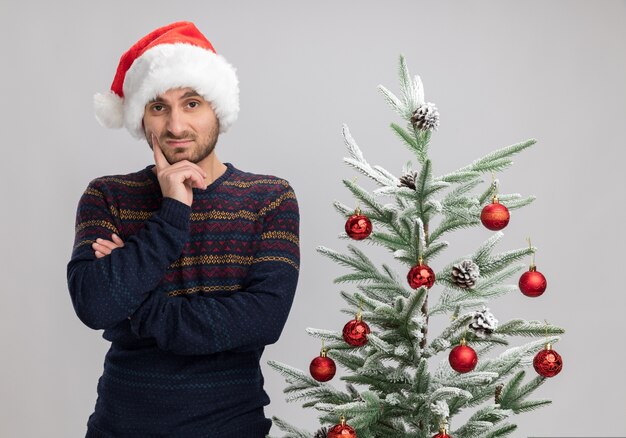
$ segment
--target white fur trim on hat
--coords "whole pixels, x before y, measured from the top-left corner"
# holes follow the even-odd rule
[[[123,126],[124,122],[123,99],[112,91],[110,91],[104,94],[100,93],[94,94],[94,106],[96,118],[101,125],[110,128],[120,128]]]

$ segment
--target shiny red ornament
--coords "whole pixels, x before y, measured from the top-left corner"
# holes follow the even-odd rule
[[[328,431],[327,438],[357,438],[356,432],[350,425],[346,424],[345,417],[341,416],[340,419],[340,424],[334,426]]]
[[[465,340],[463,339],[460,344],[451,350],[449,356],[449,363],[454,370],[460,373],[466,373],[472,371],[475,367],[478,360],[477,353],[471,347],[467,346]]]
[[[537,297],[543,294],[547,287],[547,281],[544,275],[540,272],[536,270],[536,266],[531,265],[530,269],[521,276],[519,280],[519,287],[522,293],[527,296],[532,297]]]
[[[336,366],[334,361],[330,358],[326,356],[326,350],[322,349],[320,356],[316,357],[311,361],[309,369],[311,374],[314,379],[321,382],[325,382],[331,380],[334,376],[336,372]]]
[[[500,230],[506,227],[510,219],[510,214],[506,206],[499,203],[498,198],[494,196],[491,204],[486,205],[483,209],[480,216],[482,224],[487,228],[494,231]]]
[[[563,364],[561,356],[556,351],[552,349],[551,344],[548,343],[543,350],[539,351],[534,358],[533,365],[537,373],[544,377],[551,377],[555,376],[561,372]]]
[[[371,234],[372,230],[372,223],[366,215],[361,214],[360,208],[355,210],[355,214],[351,215],[347,220],[345,224],[345,231],[349,237],[355,240],[361,240],[367,238]]]
[[[370,333],[370,328],[365,322],[361,320],[360,312],[355,319],[350,321],[346,323],[343,329],[343,337],[346,342],[347,343],[352,346],[361,346],[366,344],[368,340],[366,335]]]
[[[442,428],[443,429],[440,429],[439,433],[433,436],[432,438],[452,438],[449,434],[448,436],[446,429]]]
[[[427,288],[431,288],[435,281],[435,274],[433,270],[426,264],[418,263],[417,265],[413,266],[410,270],[407,275],[407,279],[410,286],[414,289],[416,289],[422,286],[426,286]]]

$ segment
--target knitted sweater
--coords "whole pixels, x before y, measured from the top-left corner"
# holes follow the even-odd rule
[[[91,182],[80,199],[77,211],[74,248],[67,269],[68,286],[73,306],[79,319],[91,329],[104,329],[103,337],[111,343],[97,387],[98,395],[94,411],[87,423],[87,437],[265,437],[272,421],[265,417],[263,407],[271,402],[263,387],[260,359],[265,346],[278,340],[288,316],[298,281],[299,263],[299,211],[295,194],[287,181],[278,177],[244,172],[225,162],[228,170],[204,190],[194,188],[192,207],[171,198],[163,198],[151,165],[135,173],[98,178]],[[98,237],[110,240],[113,231],[124,240],[125,246],[100,259],[96,258],[91,245]]]

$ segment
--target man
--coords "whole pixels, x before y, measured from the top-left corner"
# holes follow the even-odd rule
[[[122,56],[109,94],[95,96],[96,116],[107,127],[125,127],[137,138],[145,137],[153,152],[154,164],[132,174],[93,179],[79,201],[73,254],[67,268],[68,285],[74,309],[83,323],[94,329],[104,329],[103,337],[111,342],[99,383],[96,407],[88,422],[87,437],[265,437],[272,423],[262,408],[269,403],[260,366],[260,358],[265,346],[278,340],[289,313],[297,284],[299,268],[299,211],[295,195],[288,181],[275,176],[251,174],[219,160],[214,150],[219,134],[231,127],[239,112],[238,83],[235,71],[191,22],[179,22],[157,29],[137,42]]]

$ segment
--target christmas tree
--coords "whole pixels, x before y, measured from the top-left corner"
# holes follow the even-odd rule
[[[350,268],[350,272],[335,279],[334,283],[355,283],[356,293],[340,292],[354,318],[346,323],[343,331],[307,328],[308,334],[322,339],[322,353],[313,359],[308,373],[274,360],[267,363],[286,377],[288,401],[303,401],[303,406],[318,409],[321,428],[312,434],[273,416],[274,424],[292,438],[345,437],[373,438],[378,437],[444,438],[503,437],[517,428],[510,417],[549,404],[549,400],[530,400],[531,392],[562,369],[561,357],[552,347],[564,330],[547,322],[517,319],[500,324],[486,306],[491,299],[515,292],[536,298],[546,290],[547,281],[534,264],[535,249],[528,238],[528,247],[497,253],[494,249],[510,219],[509,211],[528,205],[536,198],[513,194],[498,194],[499,183],[494,174],[512,165],[511,156],[535,144],[533,139],[501,148],[453,172],[436,178],[428,152],[432,132],[439,128],[439,114],[435,105],[426,101],[420,76],[411,79],[404,57],[400,56],[400,99],[382,85],[378,87],[387,102],[407,125],[390,124],[393,131],[415,156],[420,166],[415,172],[410,161],[404,165],[400,178],[378,165],[370,166],[345,125],[342,132],[350,156],[343,161],[381,186],[370,193],[351,179],[343,181],[357,201],[356,209],[336,201],[334,205],[345,221],[345,238],[357,241],[347,244],[348,254],[320,246],[316,250],[336,263]],[[472,254],[453,260],[435,273],[429,265],[444,265],[443,258],[449,243],[442,239],[447,232],[463,229],[468,232],[477,225],[496,231]],[[394,260],[407,267],[401,276],[386,263],[379,268],[367,257],[365,243],[380,245],[389,250]],[[435,315],[448,315],[450,324],[435,336],[428,331],[430,317]],[[347,369],[345,392],[330,383],[336,371],[336,362]],[[502,284],[505,280],[526,266],[517,262],[531,256],[530,268],[520,276],[517,284]],[[491,182],[479,195],[469,193],[483,182],[481,175],[491,174]],[[463,410],[471,413],[463,424],[457,424],[452,418]],[[510,345],[519,336],[540,338],[521,345]],[[535,371],[526,376],[532,362]],[[380,202],[384,196],[394,202]]]

